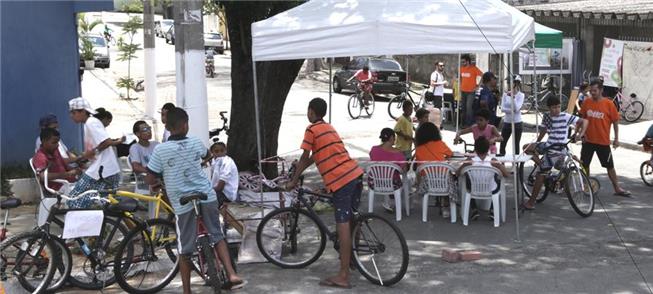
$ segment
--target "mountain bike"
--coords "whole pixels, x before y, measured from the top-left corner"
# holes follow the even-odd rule
[[[409,101],[413,104],[413,109],[417,109],[421,107],[424,99],[424,91],[421,93],[410,89],[411,85],[407,83],[400,83],[405,86],[404,90],[401,94],[396,96],[392,98],[388,104],[388,113],[391,118],[395,120],[403,114],[402,106],[405,101]],[[415,94],[419,99],[416,103],[411,94],[411,93]],[[425,90],[428,86],[424,85]]]
[[[583,217],[589,217],[593,212],[595,202],[594,195],[597,189],[583,169],[579,159],[572,153],[568,145],[573,140],[569,140],[566,144],[552,144],[545,148],[545,152],[549,155],[554,164],[552,171],[548,172],[543,186],[536,198],[536,202],[540,203],[544,201],[550,192],[559,194],[564,191],[572,207],[576,213]],[[519,180],[526,195],[531,196],[534,183],[537,176],[540,172],[539,165],[529,165],[535,163],[532,161],[524,163],[520,163],[518,169]]]
[[[259,250],[268,261],[282,268],[303,268],[315,262],[322,254],[326,246],[327,236],[334,244],[334,250],[339,251],[339,244],[336,232],[330,230],[318,215],[313,208],[314,204],[320,199],[330,201],[331,196],[314,192],[300,187],[297,191],[297,196],[290,207],[276,209],[265,216],[261,221],[257,229],[256,237]],[[372,213],[362,213],[354,212],[352,224],[352,262],[363,276],[373,283],[384,286],[390,286],[400,281],[407,271],[409,256],[406,240],[397,226],[384,218]]]
[[[374,111],[375,107],[375,101],[373,93],[367,94],[367,99],[364,97],[366,94],[362,87],[362,83],[357,80],[353,80],[356,85],[356,93],[351,95],[348,101],[347,106],[349,115],[353,119],[358,119],[361,115],[363,110],[365,111],[368,117],[371,117]],[[370,81],[368,82],[364,82],[363,84],[374,84]]]
[[[635,93],[631,93],[628,98],[622,93],[622,89],[619,90],[612,100],[615,105],[623,118],[629,122],[634,122],[640,119],[643,113],[644,109],[644,104],[640,101],[637,100],[637,96]]]
[[[529,113],[536,110],[536,103],[539,110],[546,110],[547,101],[551,96],[561,97],[561,107],[563,110],[567,109],[567,105],[569,100],[568,96],[560,93],[558,88],[552,77],[548,76],[542,80],[541,85],[541,90],[534,94],[528,95],[522,105],[521,109],[522,113]],[[531,86],[531,90],[534,85],[538,81],[527,83],[525,85]]]

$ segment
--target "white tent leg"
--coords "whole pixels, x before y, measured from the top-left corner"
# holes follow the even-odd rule
[[[561,104],[562,102],[562,90],[563,82],[562,84],[563,74],[563,52],[561,48],[560,61],[560,71],[559,90],[559,97]],[[565,109],[562,110],[565,111]]]
[[[332,87],[333,83],[331,82],[332,76],[332,58],[329,58],[329,94],[328,113],[328,121],[330,125],[332,122],[332,117],[331,113],[332,105]]]
[[[536,137],[539,133],[539,114],[540,114],[538,102],[539,98],[537,94],[538,94],[538,83],[536,70],[537,66],[537,61],[536,57],[537,57],[535,50],[535,44],[533,40],[532,42],[533,62],[533,75],[534,79],[533,88],[532,90],[535,103],[535,110],[536,118],[535,116],[536,132]]]
[[[518,185],[517,169],[517,165],[514,160],[516,159],[513,155],[513,161],[512,165],[513,171],[513,180],[514,186],[513,190],[515,205],[515,221],[516,237],[517,241],[521,241],[520,239],[519,216],[519,191],[520,185]],[[512,92],[513,85],[512,72],[512,53],[508,53],[508,62],[509,90],[507,90]],[[511,124],[512,133],[511,138],[511,142],[513,146],[513,149],[515,148],[515,143],[516,135],[515,130],[514,111],[513,112],[513,118]],[[511,109],[515,110],[515,106],[514,103],[515,95],[511,95]],[[512,150],[514,155],[517,150]],[[501,209],[506,209],[505,207]]]
[[[260,125],[259,101],[258,96],[257,80],[256,61],[252,60],[253,82],[254,89],[255,121],[256,125],[257,147],[257,153],[259,173],[262,179],[263,174],[262,167],[262,145]],[[263,186],[261,183],[260,188],[260,198],[261,204],[264,200],[263,190]],[[264,215],[264,210],[263,205],[261,205],[261,219]]]
[[[460,105],[463,101],[463,99],[460,87],[461,81],[460,65],[461,59],[461,55],[459,52],[458,56],[458,60],[459,64],[458,69],[458,79],[456,84],[457,86],[457,93],[459,97],[458,96],[459,99],[456,104],[456,113],[455,117],[456,121],[456,132],[460,131],[459,130],[459,125],[460,117],[459,119],[460,113]],[[454,102],[456,98],[454,94],[454,96]]]

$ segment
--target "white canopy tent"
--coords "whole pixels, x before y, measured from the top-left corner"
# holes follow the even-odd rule
[[[535,38],[534,19],[499,0],[406,0],[402,1],[384,0],[313,0],[264,20],[252,24],[252,53],[257,132],[257,145],[259,164],[262,158],[256,67],[256,61],[287,60],[313,58],[377,55],[457,54],[462,53],[510,53]],[[516,215],[517,235],[519,239],[519,223]],[[515,185],[515,201],[517,201],[517,185]]]

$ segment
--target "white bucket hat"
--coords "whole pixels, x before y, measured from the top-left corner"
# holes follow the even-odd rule
[[[79,97],[71,99],[68,103],[70,111],[75,110],[85,110],[92,114],[96,114],[96,111],[91,107],[89,102],[84,98],[80,97]]]

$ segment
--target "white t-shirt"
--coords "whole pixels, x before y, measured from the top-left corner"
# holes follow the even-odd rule
[[[472,158],[472,166],[483,166],[492,167],[491,163],[494,158],[495,157],[488,153],[485,157],[486,158],[482,159],[477,155]],[[493,180],[492,179],[491,184],[492,191],[496,190],[497,186],[497,182]]]
[[[60,139],[59,143],[58,150],[62,157],[65,158],[69,158],[68,153],[68,149],[66,145]],[[40,137],[37,137],[36,140],[35,149],[35,153],[37,152],[41,145],[41,141]]]
[[[506,123],[512,123],[514,117],[514,123],[518,123],[522,122],[521,114],[520,110],[523,104],[524,98],[524,93],[520,91],[515,95],[514,104],[514,111],[512,110],[511,105],[512,104],[511,100],[511,96],[506,95],[509,93],[504,93],[502,97],[502,101],[501,108],[502,112],[505,113],[503,120]]]
[[[84,173],[97,181],[99,178],[99,170],[100,166],[103,166],[103,177],[111,176],[119,173],[120,169],[118,163],[116,154],[114,148],[106,148],[98,154],[95,157],[91,162],[88,168]],[[94,149],[105,140],[110,138],[106,130],[101,121],[96,118],[91,116],[87,120],[84,125],[84,147],[86,151]]]
[[[428,89],[435,95],[433,96],[443,96],[444,94],[444,84],[440,85],[432,86]],[[441,83],[444,81],[444,77],[442,73],[441,73],[436,70],[432,73],[430,78],[431,82]]]
[[[213,160],[212,164],[213,168],[211,180],[212,181],[211,185],[215,188],[220,180],[224,181],[225,185],[222,191],[229,200],[234,201],[237,199],[237,193],[239,180],[238,171],[237,167],[233,159],[228,156],[222,156],[224,157],[219,157]]]
[[[138,143],[135,143],[130,146],[129,153],[129,158],[130,162],[135,162],[140,163],[143,167],[147,167],[150,157],[154,150],[154,149],[159,143],[155,141],[150,141],[150,144],[146,147]]]

